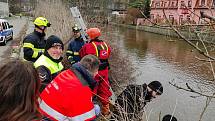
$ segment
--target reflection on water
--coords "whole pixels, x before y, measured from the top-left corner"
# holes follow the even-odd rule
[[[183,41],[178,40],[163,36],[130,29],[120,28],[111,28],[111,30],[108,30],[110,35],[105,39],[113,39],[114,35],[119,42],[119,46],[125,53],[129,54],[129,56],[132,61],[132,63],[139,73],[136,82],[140,84],[145,83],[149,83],[150,81],[157,80],[161,81],[164,86],[164,94],[147,105],[146,110],[147,116],[149,116],[149,121],[158,121],[158,118],[160,111],[162,116],[168,113],[173,114],[181,121],[197,121],[199,118],[205,104],[205,98],[201,97],[196,98],[192,98],[189,96],[197,96],[197,95],[183,91],[177,90],[167,82],[173,81],[181,86],[185,86],[185,83],[189,83],[193,87],[197,86],[195,82],[204,81],[210,77],[212,72],[208,71],[208,66],[197,60],[195,57],[203,58],[195,52],[188,44]],[[215,121],[214,115],[215,113],[215,103],[213,102],[209,107],[204,116],[202,121]]]

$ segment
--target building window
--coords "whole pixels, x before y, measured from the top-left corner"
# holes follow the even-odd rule
[[[188,2],[188,7],[192,7],[192,1],[190,0]]]
[[[161,7],[164,7],[164,3],[165,2],[161,1]]]
[[[212,6],[214,7],[215,5],[215,0],[213,0]]]
[[[167,2],[165,2],[164,5],[164,7],[167,7]]]
[[[169,15],[169,19],[171,19],[175,17],[173,15]]]
[[[185,2],[183,1],[181,1],[181,8],[184,8],[185,6]]]
[[[155,6],[157,8],[161,7],[160,6],[160,3],[156,3]]]
[[[151,6],[152,7],[156,7],[154,5],[154,1],[152,1]]]
[[[183,22],[183,15],[180,15],[179,18],[179,23],[182,24]]]
[[[201,5],[199,6],[205,6],[205,0],[201,0]]]
[[[172,2],[171,5],[171,7],[174,7],[175,2]]]
[[[191,20],[190,15],[187,15],[187,21],[190,21]]]
[[[154,14],[151,14],[151,18],[153,21],[154,17]]]
[[[171,24],[174,24],[174,16],[173,15],[169,15],[169,20]]]

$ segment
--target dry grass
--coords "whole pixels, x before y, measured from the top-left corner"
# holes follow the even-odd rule
[[[48,36],[53,34],[59,36],[64,42],[68,41],[71,37],[72,29],[71,29],[74,24],[74,20],[72,16],[69,8],[65,6],[67,5],[60,0],[39,0],[38,4],[35,10],[35,17],[42,16],[43,16],[49,20],[51,24],[52,24],[50,28],[48,28],[47,32]]]

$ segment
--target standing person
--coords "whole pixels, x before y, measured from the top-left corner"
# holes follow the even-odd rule
[[[10,60],[10,61],[0,67],[0,97],[0,121],[26,121],[39,120],[40,118],[40,114],[38,110],[38,102],[37,100],[39,96],[39,90],[40,84],[36,69],[34,69],[33,65],[30,63],[26,61],[18,60]]]
[[[110,84],[108,79],[108,75],[109,63],[108,61],[111,51],[110,47],[107,44],[107,43],[99,39],[99,38],[101,35],[100,29],[96,28],[91,28],[87,30],[87,33],[90,39],[91,39],[90,42],[86,44],[81,48],[80,53],[80,57],[84,57],[86,55],[91,54],[96,55],[99,59],[100,60],[99,71],[95,79],[99,84],[97,88],[95,90],[95,94],[96,92],[99,96],[99,99],[102,104],[102,113],[105,117],[106,116],[110,114],[109,105],[109,96],[110,98],[112,94],[110,90]]]
[[[68,59],[71,64],[73,64],[80,61],[80,59],[81,59],[79,55],[79,51],[85,43],[85,42],[81,36],[80,30],[76,24],[73,28],[73,37],[74,35],[73,39],[71,39],[69,44],[68,49],[66,53]]]
[[[117,97],[116,103],[118,108],[118,112],[114,112],[117,116],[121,116],[125,118],[125,117],[129,119],[137,118],[140,116],[138,116],[144,109],[145,105],[149,102],[154,98],[155,98],[163,93],[163,88],[162,84],[158,81],[153,81],[148,84],[138,85],[131,85],[127,86],[125,90]],[[120,114],[122,115],[119,115]]]
[[[35,25],[34,32],[33,32],[25,37],[23,41],[24,54],[24,58],[25,60],[35,62],[42,54],[44,52],[45,42],[44,38],[46,34],[45,31],[46,33],[46,28],[51,26],[49,25],[51,25],[47,19],[43,17],[39,17],[35,19],[34,24]]]
[[[40,96],[41,100],[40,107],[42,115],[43,114],[48,118],[55,121],[62,121],[66,120],[77,121],[88,121],[93,120],[96,118],[96,114],[93,102],[92,101],[92,95],[93,97],[92,91],[95,87],[97,83],[93,78],[97,73],[98,71],[99,65],[99,61],[96,56],[92,55],[88,55],[83,58],[82,58],[80,62],[73,64],[71,68],[60,73],[43,91]]]
[[[63,58],[62,56],[64,47],[63,43],[60,38],[54,35],[52,35],[48,37],[45,47],[45,51],[44,54],[39,57],[34,64],[34,65],[37,69],[39,74],[40,80],[42,81],[41,90],[43,90],[47,84],[48,84],[63,70],[63,66],[61,62]]]

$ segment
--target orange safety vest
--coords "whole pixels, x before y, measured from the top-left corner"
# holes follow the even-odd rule
[[[92,120],[96,117],[94,107],[94,105],[92,101],[92,92],[87,82],[82,78],[81,77],[80,73],[74,70],[73,71],[69,69],[68,69],[59,74],[44,90],[41,94],[40,97],[41,101],[40,102],[40,110],[42,114],[55,121],[62,121],[66,120],[77,121],[88,121]]]

